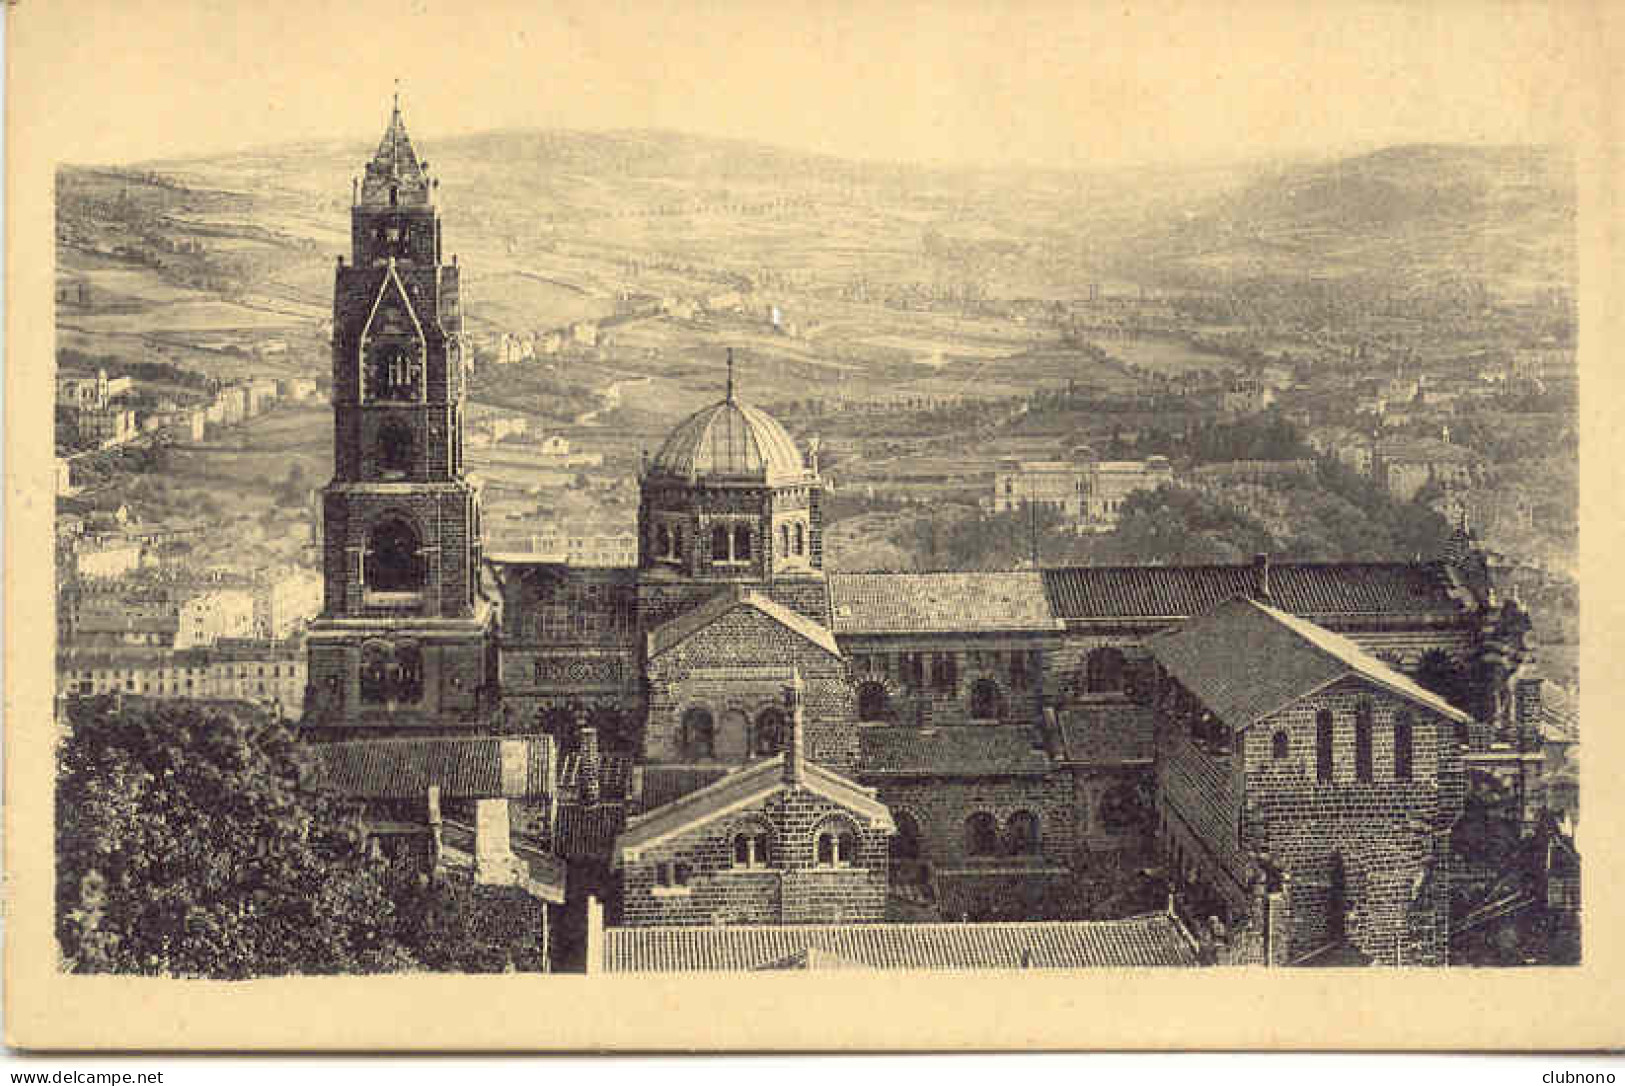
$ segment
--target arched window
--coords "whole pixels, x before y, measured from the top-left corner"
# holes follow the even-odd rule
[[[1118,692],[1123,689],[1125,660],[1121,651],[1110,646],[1095,649],[1088,654],[1086,666],[1086,690],[1090,693]]]
[[[379,704],[389,700],[389,672],[393,665],[393,653],[390,646],[383,643],[369,642],[362,646],[359,678],[361,699],[364,703]]]
[[[878,681],[870,680],[859,685],[857,693],[859,721],[864,722],[872,722],[888,720],[891,716],[891,710],[889,693],[884,685]]]
[[[1396,780],[1407,781],[1412,780],[1414,755],[1414,731],[1413,720],[1409,711],[1401,710],[1396,715],[1394,727],[1394,772]]]
[[[1284,730],[1279,730],[1272,735],[1272,757],[1276,760],[1284,760],[1290,755],[1290,738],[1288,732]]]
[[[805,530],[802,524],[798,522],[793,525],[794,554],[798,556],[804,555],[805,551]]]
[[[1030,811],[1018,811],[1010,817],[1007,829],[1007,844],[1009,853],[1016,856],[1035,855],[1040,851],[1040,829],[1038,817]]]
[[[907,811],[895,811],[893,815],[897,833],[891,840],[889,848],[892,861],[915,861],[921,857],[921,833],[917,820]]]
[[[1356,706],[1355,735],[1355,776],[1358,781],[1368,782],[1373,780],[1373,709],[1370,701],[1362,699]]]
[[[397,646],[395,653],[395,671],[394,676],[395,700],[402,702],[418,702],[423,694],[423,661],[421,648],[413,642]]]
[[[1467,724],[1464,720],[1455,722],[1453,730],[1454,740],[1459,747],[1466,748],[1469,744],[1469,733]]]
[[[378,463],[381,471],[393,473],[406,473],[411,470],[415,451],[415,441],[411,429],[399,419],[389,419],[381,425],[377,434]]]
[[[783,523],[779,525],[780,544],[779,548],[781,556],[788,556],[791,552],[791,544],[790,529],[788,523]]]
[[[733,864],[735,868],[760,869],[770,866],[770,836],[766,827],[758,823],[752,823],[743,827],[735,833],[732,840]]]
[[[968,817],[965,824],[965,852],[971,856],[989,856],[996,855],[998,851],[998,840],[996,823],[992,815],[986,812],[977,812]]]
[[[729,532],[725,526],[718,525],[713,528],[711,535],[711,558],[713,562],[724,563],[730,561],[729,544]]]
[[[857,835],[851,824],[843,819],[829,819],[819,825],[815,833],[815,860],[818,867],[847,867],[855,863],[857,848]]]
[[[713,716],[707,708],[695,706],[683,714],[680,732],[680,743],[682,756],[689,761],[712,760],[715,756],[715,732]]]
[[[776,707],[768,707],[759,714],[755,722],[752,747],[757,756],[772,756],[784,748],[786,728],[784,713]]]
[[[751,533],[748,525],[736,525],[733,534],[733,559],[740,562],[747,561],[751,558]]]
[[[419,548],[418,536],[411,526],[401,519],[390,519],[376,526],[369,535],[364,566],[366,588],[379,592],[409,592],[421,590],[425,580],[425,564]]]
[[[670,556],[671,550],[671,535],[664,523],[656,526],[654,537],[654,553],[656,558],[665,558]]]
[[[998,718],[1002,712],[1002,696],[998,685],[992,680],[984,678],[977,681],[972,687],[970,703],[970,714],[973,719],[984,720]]]
[[[1334,725],[1331,710],[1323,709],[1316,714],[1316,762],[1317,782],[1328,783],[1333,780],[1333,749]]]

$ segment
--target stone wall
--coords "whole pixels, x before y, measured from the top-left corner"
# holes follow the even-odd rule
[[[630,925],[872,923],[884,920],[887,873],[888,834],[868,828],[833,802],[802,788],[774,794],[754,806],[697,827],[690,832],[659,843],[623,866],[620,923]],[[858,848],[849,867],[819,868],[816,862],[816,836],[821,827],[843,827],[855,833]],[[770,842],[766,868],[739,868],[734,865],[734,835],[767,832]],[[659,886],[661,865],[686,866],[686,886]]]
[[[968,778],[936,777],[863,777],[859,777],[877,789],[878,796],[900,824],[906,815],[919,826],[920,860],[935,867],[954,867],[983,862],[1010,861],[1009,836],[1012,815],[1025,810],[1038,817],[1042,858],[1068,866],[1074,861],[1077,844],[1070,775],[1059,771],[1041,776]],[[969,854],[966,821],[978,811],[993,815],[998,831],[1000,852],[992,857]]]
[[[680,762],[685,759],[680,732],[683,715],[695,707],[709,712],[716,731],[716,761],[744,762],[756,757],[747,746],[747,725],[756,723],[765,709],[783,706],[783,690],[798,669],[804,683],[806,757],[844,774],[851,772],[857,761],[857,735],[851,690],[847,682],[844,661],[748,604],[741,604],[709,626],[647,663],[649,708],[642,750],[650,762]]]

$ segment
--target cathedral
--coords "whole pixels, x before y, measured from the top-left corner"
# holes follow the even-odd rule
[[[481,552],[480,488],[464,469],[465,355],[457,260],[443,254],[436,182],[412,148],[398,105],[352,196],[350,259],[336,262],[333,329],[334,474],[323,492],[324,611],[310,631],[306,734],[330,753],[410,765],[433,807],[454,796],[514,799],[515,827],[567,868],[570,899],[601,899],[619,929],[881,924],[893,897],[929,908],[942,920],[1042,920],[1079,874],[1110,862],[1159,868],[1225,960],[1286,964],[1336,953],[1362,960],[1443,963],[1448,951],[1451,832],[1471,773],[1489,774],[1521,797],[1531,825],[1540,806],[1540,741],[1528,709],[1527,616],[1498,592],[1464,529],[1447,553],[1414,562],[1306,563],[1028,569],[1003,572],[829,573],[818,458],[742,394],[732,368],[716,402],[682,421],[640,468],[637,565],[597,569]],[[484,794],[451,754],[462,738],[493,759]],[[1468,677],[1456,705],[1419,679],[1442,672]]]

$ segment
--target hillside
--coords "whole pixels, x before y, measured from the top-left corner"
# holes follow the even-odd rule
[[[1252,276],[1281,279],[1363,278],[1405,288],[1439,280],[1479,279],[1496,295],[1518,298],[1573,281],[1576,200],[1572,165],[1563,153],[1549,148],[1415,145],[1321,163],[1273,170],[1238,188],[1194,203],[1134,240],[1140,250],[1130,264],[1166,280],[1192,284]]]

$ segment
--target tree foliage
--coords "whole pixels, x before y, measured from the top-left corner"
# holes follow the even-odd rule
[[[539,968],[535,927],[491,922],[481,910],[511,908],[511,902],[485,900],[471,888],[377,858],[369,852],[355,809],[299,787],[303,750],[290,732],[250,707],[187,702],[123,702],[100,697],[74,703],[60,744],[56,800],[58,846],[56,931],[67,971],[240,979],[259,975],[365,973],[411,969],[492,970],[522,961]]]

